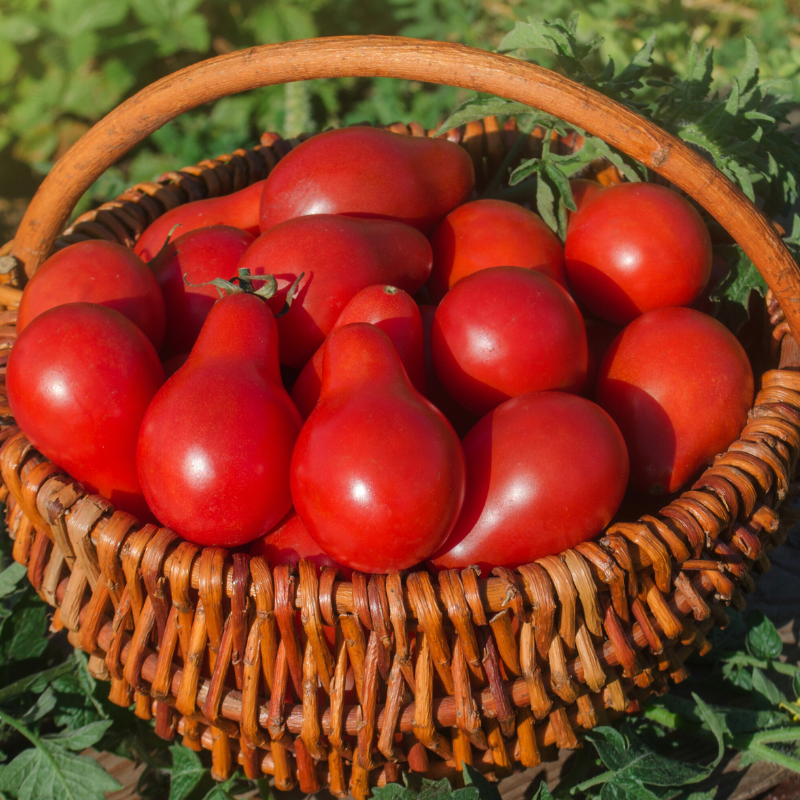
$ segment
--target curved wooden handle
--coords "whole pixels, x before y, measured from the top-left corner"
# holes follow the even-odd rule
[[[148,135],[183,112],[227,95],[259,87],[309,79],[340,77],[390,77],[450,85],[504,97],[546,111],[601,138],[661,174],[696,200],[730,232],[754,263],[777,298],[796,339],[800,342],[800,270],[768,221],[725,176],[679,140],[614,101],[546,69],[519,60],[460,45],[395,37],[360,36],[314,39],[252,48],[203,61],[159,80],[116,108],[82,137],[55,165],[28,206],[11,253],[23,262],[27,276],[32,275],[48,253],[79,198],[104,171]]]

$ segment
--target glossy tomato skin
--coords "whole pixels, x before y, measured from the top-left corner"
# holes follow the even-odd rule
[[[277,314],[287,299],[288,290],[299,276],[303,275],[290,309],[278,319],[281,363],[300,369],[310,360],[332,329],[344,306],[361,290],[374,284],[390,284],[412,295],[424,284],[430,273],[432,256],[429,242],[419,231],[407,225],[394,221],[319,214],[292,219],[272,228],[257,239],[242,258],[239,267],[249,269],[252,274],[274,274],[278,282],[278,293],[269,303]]]
[[[154,348],[138,327],[117,312],[102,305],[76,303],[62,305],[45,312],[32,321],[18,337],[9,357],[7,368],[7,386],[9,402],[17,423],[36,448],[92,491],[102,494],[117,507],[147,520],[151,518],[137,477],[135,459],[136,440],[140,424],[148,405],[164,380],[164,372]]]
[[[216,287],[199,285],[217,278],[230,279],[236,276],[238,263],[255,239],[251,234],[233,227],[219,225],[199,228],[176,237],[152,263],[153,271],[163,294],[167,317],[167,326],[162,355],[166,360],[177,354],[190,351],[198,336],[208,314],[219,297]]]
[[[292,449],[301,425],[300,416],[280,383],[275,320],[265,302],[254,295],[238,294],[225,297],[214,306],[186,363],[174,374],[154,398],[142,421],[137,450],[137,465],[144,493],[157,519],[197,545],[240,546],[258,537],[275,525],[291,507],[288,472]]]
[[[421,394],[426,395],[425,351],[422,320],[419,309],[409,294],[395,287],[380,284],[362,289],[349,301],[337,319],[333,330],[354,322],[365,322],[375,325],[388,335],[400,358],[412,383]],[[291,395],[303,418],[307,419],[319,399],[322,381],[322,365],[325,345],[323,344],[306,364],[294,384]]]
[[[493,267],[467,276],[449,291],[437,309],[431,333],[431,343],[434,367],[446,391],[470,412],[482,415],[511,397],[543,390],[580,391],[586,377],[588,353],[584,322],[576,305],[565,289],[541,273],[518,267]]]
[[[291,463],[291,488],[295,509],[314,539],[334,559],[354,569],[378,574],[408,568],[424,560],[448,537],[464,499],[464,461],[459,439],[442,414],[413,388],[387,335],[371,324],[354,323],[335,330],[325,348],[322,392],[318,403],[299,435]]]
[[[624,495],[628,478],[628,460],[625,444],[617,426],[602,409],[584,398],[559,392],[542,392],[515,397],[499,406],[482,419],[463,440],[467,471],[467,488],[464,506],[451,536],[430,560],[436,569],[454,569],[476,564],[488,571],[495,566],[513,567],[564,551],[595,536],[610,522]]]
[[[568,281],[577,300],[602,319],[617,325],[624,325],[647,311],[662,307],[692,305],[708,283],[711,269],[711,241],[706,225],[694,207],[678,193],[657,184],[626,183],[604,188],[570,218],[565,246],[565,259]]]
[[[167,241],[168,236],[171,241],[193,230],[200,228],[222,225],[237,228],[256,236],[260,233],[259,224],[259,207],[265,179],[229,195],[198,200],[178,206],[168,211],[148,226],[144,231],[134,246],[134,252],[147,262],[157,256]]]
[[[16,332],[21,333],[32,320],[43,312],[58,305],[80,302],[101,304],[117,311],[129,319],[142,330],[158,351],[163,341],[166,323],[164,301],[159,287],[149,268],[139,257],[123,246],[113,242],[87,240],[70,245],[58,251],[44,262],[25,287],[18,311]]]
[[[596,387],[596,400],[618,424],[627,444],[631,462],[631,486],[639,491],[659,494],[676,492],[736,439],[743,427],[753,399],[754,384],[752,371],[744,351],[736,339],[721,323],[695,310],[684,308],[665,308],[648,312],[627,326],[611,345],[600,367]]]
[[[427,286],[432,300],[437,304],[452,286],[464,277],[486,268],[500,266],[518,266],[540,271],[566,288],[563,247],[558,238],[538,215],[520,205],[502,200],[484,199],[466,203],[456,208],[441,221],[432,234],[433,268]]]
[[[265,185],[261,203],[261,230],[265,231],[289,219],[310,214],[345,214],[367,218],[391,219],[405,223],[427,233],[450,211],[468,199],[474,189],[474,172],[471,159],[463,148],[444,139],[406,136],[370,127],[358,126],[324,132],[305,141],[285,156],[271,172]]]
[[[331,558],[312,538],[294,509],[292,509],[276,526],[265,535],[256,539],[249,545],[248,552],[251,556],[263,556],[272,568],[281,564],[295,565],[302,559],[310,561],[320,570],[326,567],[342,570],[346,579],[350,579],[352,571]]]

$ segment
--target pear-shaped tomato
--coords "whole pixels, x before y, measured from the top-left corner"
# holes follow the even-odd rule
[[[186,363],[169,380],[153,400],[143,420],[138,443],[137,464],[144,495],[159,520],[193,542],[202,545],[236,546],[249,542],[274,526],[291,508],[288,471],[292,451],[302,420],[280,382],[275,320],[267,304],[255,295],[235,294],[221,299],[213,308]]]
[[[161,250],[169,238],[174,239],[196,229],[219,225],[236,227],[255,236],[259,235],[259,207],[265,181],[263,180],[229,195],[193,201],[173,208],[157,219],[146,228],[136,243],[133,251],[147,261],[152,260]]]
[[[162,354],[165,359],[191,350],[210,310],[219,297],[216,288],[204,284],[216,278],[231,279],[236,275],[239,261],[255,239],[251,234],[230,226],[217,225],[199,228],[180,235],[158,254],[151,266],[163,294],[166,311],[166,332]]]
[[[335,323],[334,330],[352,322],[365,322],[375,325],[386,333],[394,345],[412,383],[422,394],[426,394],[425,353],[422,321],[419,308],[409,294],[393,286],[375,285],[362,290],[355,295],[346,306]],[[308,417],[318,401],[322,382],[323,345],[306,364],[294,384],[291,395],[304,419]]]
[[[354,323],[335,330],[326,344],[323,366],[323,383],[320,399],[297,440],[291,467],[291,486],[295,509],[313,538],[334,559],[355,569],[380,573],[408,568],[425,559],[448,537],[464,499],[464,464],[460,441],[445,417],[413,388],[387,335],[371,324]]]
[[[358,126],[325,132],[306,140],[283,158],[270,174],[265,185],[261,203],[261,231],[266,230],[291,218],[317,214],[346,214],[362,217],[391,219],[409,224],[427,234],[450,210],[469,199],[474,186],[474,172],[471,159],[463,148],[442,138],[412,137],[364,126]]]
[[[37,271],[25,287],[18,311],[17,330],[19,334],[38,315],[55,306],[70,303],[97,303],[113,309],[129,319],[142,330],[157,350],[162,346],[165,330],[165,306],[161,291],[150,269],[139,257],[126,248],[114,242],[87,240],[70,245],[49,257]]]
[[[598,534],[609,522],[622,501],[629,475],[629,462],[622,435],[610,416],[595,404],[583,398],[560,392],[540,392],[513,398],[494,409],[468,433],[463,442],[467,471],[467,491],[464,506],[451,536],[431,561],[439,569],[463,568],[474,563],[489,570],[494,566],[514,567],[550,555],[554,555]]]

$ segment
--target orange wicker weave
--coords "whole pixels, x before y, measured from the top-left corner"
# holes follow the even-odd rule
[[[714,624],[726,625],[725,604],[742,607],[754,572],[769,568],[765,553],[785,535],[775,509],[789,496],[800,444],[800,373],[788,368],[767,371],[742,435],[691,488],[655,515],[613,525],[597,540],[514,570],[500,568],[481,578],[476,570],[384,575],[353,574],[351,582],[307,562],[271,569],[263,559],[184,542],[171,530],[141,523],[85,489],[38,453],[14,426],[4,401],[0,469],[15,560],[26,565],[32,586],[56,609],[52,626],[69,630],[69,642],[89,653],[92,674],[111,681],[111,700],[154,722],[159,736],[212,752],[213,774],[223,780],[238,763],[250,779],[273,774],[277,787],[367,796],[370,786],[398,779],[403,769],[435,778],[457,775],[465,762],[498,778],[541,761],[544,746],[578,747],[577,733],[603,723],[685,676],[684,660],[692,650],[708,651],[705,635]],[[800,272],[767,222],[718,172],[684,146],[622,108],[535,66],[457,46],[371,38],[317,41],[259,48],[197,65],[158,83],[108,116],[56,166],[37,195],[10,250],[31,275],[48,252],[71,205],[108,163],[180,110],[250,86],[325,75],[393,75],[452,83],[534,103],[586,128],[638,157],[710,208],[754,259],[778,301],[771,304],[775,353],[800,330],[793,298],[800,296]],[[261,145],[162,176],[158,182],[140,184],[74,223],[54,246],[89,238],[107,238],[131,246],[149,223],[177,204],[234,191],[261,179],[297,142],[267,134]],[[519,134],[491,118],[447,134],[471,153],[480,181],[495,170]],[[0,312],[0,344],[13,343],[14,310]],[[12,307],[19,290],[0,286],[0,301]],[[414,124],[391,126],[396,132],[431,136]],[[335,629],[335,645],[329,646],[324,627]]]

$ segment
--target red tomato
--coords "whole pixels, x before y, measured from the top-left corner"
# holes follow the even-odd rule
[[[237,267],[243,255],[255,240],[252,235],[236,228],[221,225],[199,228],[179,236],[168,245],[152,263],[152,268],[163,294],[167,313],[167,327],[162,356],[167,359],[177,354],[190,351],[213,305],[220,297],[215,286],[197,286],[216,278],[230,279],[237,275]]]
[[[165,330],[165,316],[164,301],[159,287],[148,266],[136,255],[121,245],[107,241],[94,241],[88,240],[71,245],[57,252],[45,261],[25,287],[18,311],[17,332],[22,332],[31,320],[43,312],[58,305],[80,302],[101,304],[117,311],[137,325],[157,349],[161,347]]]
[[[326,566],[341,570],[348,581],[353,573],[332,558],[314,541],[293,508],[280,523],[265,535],[256,539],[250,544],[248,551],[251,556],[263,556],[273,568],[281,564],[296,565],[302,558],[311,561],[321,570]]]
[[[566,274],[575,297],[596,315],[613,324],[623,325],[645,312],[660,307],[689,305],[695,301],[708,282],[711,268],[711,241],[705,223],[691,204],[676,192],[656,184],[627,183],[608,187],[599,192],[570,219],[565,246]]]
[[[462,568],[475,563],[489,572],[493,566],[513,567],[568,549],[595,536],[608,524],[622,501],[628,478],[628,459],[622,435],[608,414],[587,399],[559,392],[542,392],[517,397],[506,402],[484,417],[463,440],[467,471],[466,501],[451,536],[430,560],[437,569]]]
[[[310,214],[348,214],[362,217],[391,219],[408,224],[427,234],[449,211],[469,199],[474,186],[474,173],[472,161],[464,149],[445,139],[405,136],[370,127],[358,126],[325,132],[308,139],[286,155],[269,174],[261,201],[261,230],[265,231],[286,220]]]
[[[418,230],[397,222],[320,214],[293,219],[271,229],[257,239],[241,260],[239,267],[249,269],[252,275],[274,274],[278,282],[278,293],[270,303],[276,314],[285,303],[289,289],[302,273],[302,278],[289,311],[278,319],[281,363],[301,369],[323,343],[344,307],[361,290],[374,284],[390,284],[412,294],[424,284],[430,274],[431,264],[430,244]]]
[[[394,346],[413,385],[422,394],[426,394],[426,382],[423,327],[419,309],[409,294],[392,286],[376,285],[361,290],[348,302],[334,325],[334,330],[352,322],[363,322],[374,324],[388,335]],[[324,343],[306,364],[293,386],[291,396],[304,419],[308,418],[319,398],[322,380]]]
[[[485,199],[469,202],[453,210],[437,227],[431,237],[433,253],[433,269],[427,285],[432,300],[437,304],[452,286],[464,277],[486,268],[498,266],[518,266],[540,271],[566,288],[563,247],[560,241],[539,216],[517,204],[500,200]]]
[[[212,309],[185,366],[178,370],[155,396],[142,421],[137,450],[138,471],[145,497],[159,520],[198,545],[238,546],[253,540],[274,526],[290,509],[289,466],[293,445],[303,421],[280,383],[275,320],[265,301],[253,295],[235,294],[221,299]]]
[[[625,328],[612,344],[601,365],[596,386],[596,400],[618,424],[627,444],[631,462],[631,486],[640,491],[658,494],[676,492],[737,438],[744,424],[753,399],[754,384],[752,371],[744,351],[734,336],[719,322],[695,310],[683,308],[664,308],[644,314]]]
[[[371,324],[354,323],[333,331],[325,348],[322,394],[298,438],[291,464],[291,487],[295,508],[315,541],[335,560],[360,571],[383,573],[408,568],[425,559],[448,537],[464,499],[464,462],[459,439],[442,414],[413,388],[387,335]]]
[[[576,207],[576,212],[568,211],[568,218],[571,219],[572,215],[582,208],[584,204],[589,202],[593,198],[604,188],[601,184],[594,180],[580,178],[576,178],[569,181],[570,186]]]
[[[255,236],[259,235],[259,204],[265,181],[264,180],[226,196],[198,200],[178,206],[168,211],[146,228],[134,246],[134,252],[147,261],[154,259],[166,242],[172,230],[172,240],[198,228],[222,225],[239,228]]]
[[[467,276],[449,291],[437,309],[431,335],[431,342],[434,366],[447,392],[472,413],[483,414],[511,397],[532,392],[553,389],[575,392],[580,391],[586,376],[588,353],[584,323],[576,305],[565,289],[541,273],[518,267],[493,267]]]
[[[57,306],[34,319],[18,337],[9,357],[6,376],[9,403],[17,423],[37,449],[93,491],[103,495],[117,507],[145,519],[151,519],[137,477],[135,460],[136,438],[145,410],[164,380],[164,373],[153,346],[139,328],[119,313],[102,305],[75,303]]]

